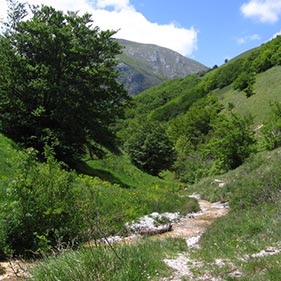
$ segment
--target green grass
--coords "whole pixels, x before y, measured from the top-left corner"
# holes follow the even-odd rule
[[[243,264],[242,265],[242,269],[244,274],[240,280],[243,281],[263,281],[267,280],[274,281],[278,281],[280,280],[281,272],[281,254],[277,254],[279,255],[270,256],[259,258],[252,258],[247,262]]]
[[[126,232],[124,225],[126,222],[130,222],[137,219],[142,216],[155,212],[178,212],[185,214],[199,210],[198,209],[198,203],[194,199],[181,196],[180,193],[167,185],[163,187],[157,184],[149,186],[141,186],[137,188],[123,188],[118,185],[113,185],[107,181],[103,181],[97,178],[93,178],[87,177],[86,180],[93,189],[94,195],[92,204],[96,205],[96,210],[101,220],[101,226],[107,235],[120,234],[125,234]]]
[[[172,174],[167,171],[160,174],[160,177],[155,177],[143,172],[134,166],[130,161],[129,156],[125,154],[121,155],[115,155],[109,153],[104,159],[96,160],[88,160],[84,162],[80,162],[77,169],[80,173],[86,174],[92,176],[96,176],[109,182],[117,184],[125,188],[149,187],[155,185],[162,187],[166,187],[175,191],[177,191],[183,188],[183,184],[175,180],[172,178]]]
[[[214,201],[220,200],[229,202],[231,209],[228,215],[217,220],[213,223],[203,235],[200,243],[201,249],[193,252],[193,257],[201,259],[210,264],[216,259],[230,260],[238,268],[242,271],[243,275],[242,280],[279,280],[280,276],[280,254],[272,257],[256,258],[252,258],[242,261],[241,258],[251,254],[256,253],[269,247],[280,247],[281,233],[280,223],[281,205],[281,169],[280,165],[281,149],[270,152],[262,152],[248,160],[244,165],[219,177],[226,182],[225,187],[221,188],[211,183],[214,178],[205,179],[196,185],[191,187],[191,191],[200,192],[204,198]],[[225,268],[216,266],[208,267],[206,264],[206,269],[221,277],[225,274]]]
[[[108,156],[100,160],[92,160],[81,162],[78,168],[79,171],[92,177],[98,177],[93,180],[101,201],[100,215],[106,218],[106,222],[107,228],[112,229],[108,232],[112,234],[116,231],[113,227],[119,226],[116,230],[124,231],[123,226],[125,222],[131,221],[153,212],[179,212],[183,214],[189,213],[198,210],[198,203],[193,199],[181,196],[184,185],[171,177],[171,173],[167,172],[162,173],[162,178],[154,177],[143,172],[131,164],[127,155],[118,155],[108,154]]]
[[[114,251],[108,247],[102,246],[96,248],[82,249],[78,251],[70,251],[57,257],[51,257],[38,264],[32,271],[33,276],[33,280],[42,281],[60,280],[62,281],[81,280],[101,280],[122,281],[158,280],[159,276],[168,276],[171,270],[164,264],[163,260],[167,255],[172,256],[179,252],[186,250],[186,245],[183,239],[169,239],[157,241],[147,239],[128,245],[114,245]]]
[[[12,174],[13,170],[12,164],[11,164],[10,160],[17,155],[17,149],[15,143],[1,134],[0,135],[0,156],[1,154],[0,161],[0,178],[2,177],[6,177]]]
[[[280,101],[281,85],[279,82],[281,78],[281,66],[276,66],[262,73],[258,74],[256,78],[256,82],[254,85],[254,90],[255,94],[248,98],[246,96],[244,92],[240,92],[236,91],[230,86],[224,88],[216,91],[217,94],[221,103],[227,108],[228,104],[231,103],[235,105],[234,112],[242,115],[243,116],[250,114],[254,117],[254,123],[258,125],[263,123],[269,119],[271,110],[270,104],[276,101]]]
[[[73,174],[75,187],[77,194],[77,201],[82,200],[79,211],[84,211],[80,208],[85,208],[84,216],[81,220],[81,227],[86,221],[91,233],[81,233],[84,239],[101,236],[100,229],[108,236],[119,234],[126,234],[125,223],[130,222],[153,212],[179,212],[184,214],[197,211],[199,207],[197,201],[194,199],[181,196],[179,191],[183,190],[183,185],[175,181],[162,179],[148,175],[134,167],[125,155],[121,156],[113,155],[109,154],[107,158],[97,161],[80,162],[78,166],[81,175]],[[12,148],[13,143],[8,139],[3,136],[0,140],[2,153],[5,157],[1,158],[2,172],[3,174],[0,180],[0,198],[1,208],[5,208],[5,206],[10,204],[11,193],[18,180],[23,177],[21,169],[21,164],[26,162],[24,157],[13,157],[22,155]],[[43,176],[48,177],[46,181],[42,180],[47,185],[54,186],[61,183],[60,175],[67,174],[68,172],[57,169],[55,176],[51,174],[49,169],[42,164],[33,166],[31,165],[28,170],[30,175],[27,181],[28,186],[32,186],[31,193],[36,193],[37,188],[45,188],[40,183]],[[33,171],[37,167],[39,169]]]

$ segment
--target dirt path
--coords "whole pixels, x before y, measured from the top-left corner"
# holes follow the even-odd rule
[[[183,238],[187,240],[188,246],[192,246],[193,243],[198,242],[199,236],[201,236],[211,223],[217,218],[226,215],[229,209],[227,204],[219,203],[221,202],[212,203],[205,200],[200,199],[200,197],[196,195],[196,199],[197,199],[200,206],[201,211],[180,219],[181,220],[173,225],[173,231],[162,234],[160,236],[164,238],[168,237],[179,238]]]
[[[28,263],[20,261],[14,260],[10,262],[0,262],[0,270],[4,270],[4,273],[0,275],[0,280],[3,281],[15,281],[22,280],[30,276],[28,273],[28,267],[27,269]]]
[[[188,247],[191,248],[195,248],[199,247],[199,242],[200,238],[213,221],[219,217],[223,216],[227,214],[229,209],[228,205],[219,202],[213,203],[203,200],[199,196],[195,196],[199,203],[201,211],[191,216],[190,215],[186,217],[181,219],[180,222],[173,225],[173,231],[160,235],[164,238],[170,237],[181,238],[185,239]],[[197,268],[202,266],[200,261],[192,260],[187,252],[184,254],[180,254],[174,259],[165,259],[164,262],[170,267],[174,270],[173,275],[167,278],[163,278],[162,281],[169,281],[167,280],[180,281],[184,277],[189,278],[189,280],[193,280],[193,274],[191,268],[197,267]],[[212,280],[214,281],[218,279],[214,279],[206,273],[203,273],[201,280]]]

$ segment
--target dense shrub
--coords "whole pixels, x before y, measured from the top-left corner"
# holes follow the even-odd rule
[[[0,246],[2,252],[20,254],[27,254],[27,251],[32,252],[45,251],[58,244],[76,239],[85,229],[84,221],[85,212],[85,208],[87,204],[85,188],[83,189],[76,174],[66,171],[62,169],[62,164],[56,161],[52,153],[47,153],[47,162],[42,164],[36,161],[36,153],[33,149],[29,149],[26,153],[21,153],[15,163],[17,168],[14,176],[6,180],[5,190],[1,192],[3,196],[0,207]]]
[[[271,150],[275,149],[281,146],[281,103],[276,103],[272,105],[272,111],[270,121],[262,128],[262,132],[264,137],[264,144],[266,149]]]
[[[168,133],[175,146],[177,154],[177,158],[175,162],[174,169],[178,177],[185,182],[194,182],[205,176],[221,173],[237,167],[243,163],[253,150],[254,138],[251,128],[251,118],[242,118],[235,115],[231,112],[227,115],[222,114],[222,107],[214,95],[209,95],[194,103],[186,114],[171,121],[168,129]]]
[[[220,172],[224,172],[230,169],[234,169],[241,165],[250,155],[254,151],[254,147],[255,141],[254,135],[251,129],[252,117],[242,118],[236,115],[232,114],[230,118],[223,116],[217,119],[212,131],[210,140],[207,146],[208,152],[214,160],[214,167],[215,171]]]

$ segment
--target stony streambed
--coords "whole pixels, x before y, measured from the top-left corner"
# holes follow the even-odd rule
[[[112,237],[108,237],[102,241],[106,243],[127,242],[131,242],[142,238],[141,233],[144,233],[148,230],[153,232],[163,228],[163,224],[160,223],[164,221],[169,225],[171,225],[171,230],[163,233],[152,236],[156,239],[164,239],[170,237],[186,239],[187,247],[196,247],[200,237],[210,224],[217,218],[224,215],[228,212],[228,208],[227,204],[217,203],[211,203],[202,199],[197,195],[192,195],[198,200],[200,207],[200,211],[196,213],[188,214],[184,217],[180,217],[179,213],[162,213],[164,214],[153,213],[140,219],[136,222],[131,223],[126,225],[127,229],[133,233],[127,237],[114,236]],[[9,263],[0,263],[6,274],[0,275],[0,280],[17,280],[17,276],[22,277],[28,276],[24,263],[18,262],[13,262]],[[182,268],[178,261],[165,260],[166,264],[176,269],[179,267],[182,272]],[[184,262],[184,258],[183,260],[180,262]]]

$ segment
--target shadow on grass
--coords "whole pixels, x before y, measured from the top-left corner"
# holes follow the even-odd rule
[[[77,163],[76,162],[75,169],[78,173],[83,174],[94,177],[97,177],[101,179],[109,182],[113,184],[117,184],[121,186],[123,188],[136,188],[133,186],[131,186],[123,182],[117,177],[110,172],[105,170],[99,169],[94,168],[90,166],[86,163],[82,161],[81,161]]]

